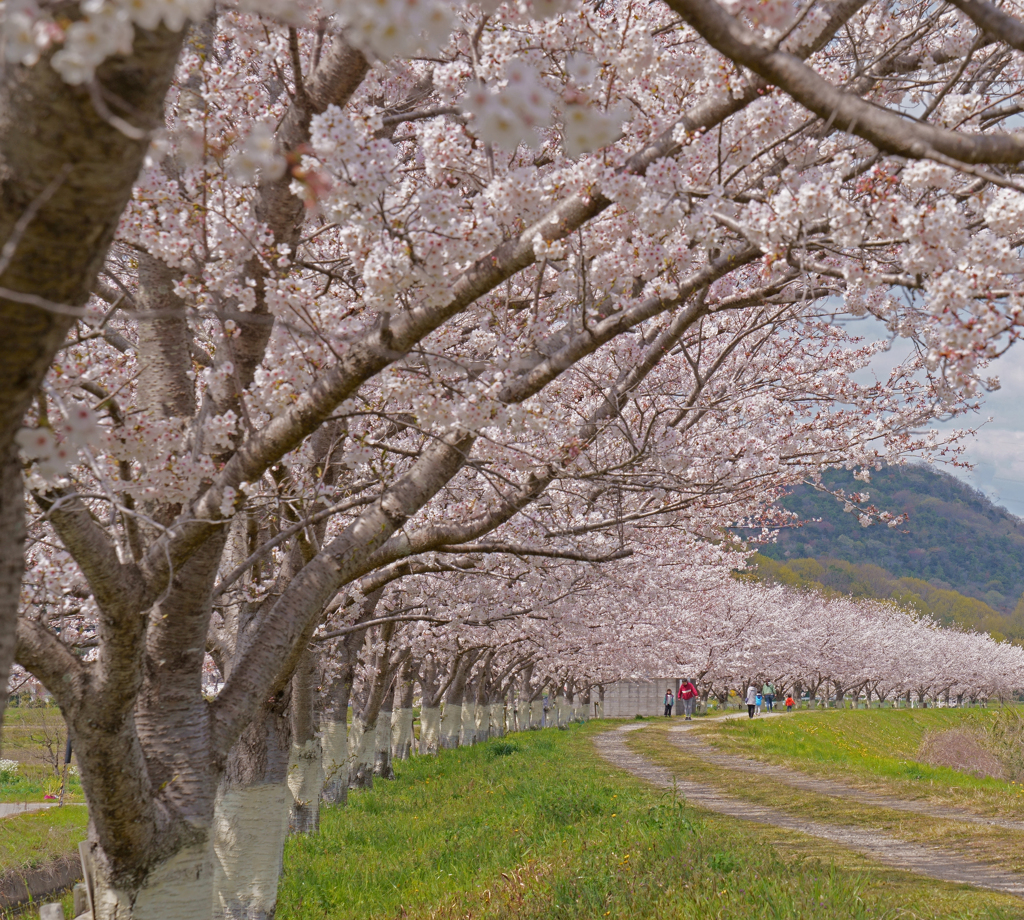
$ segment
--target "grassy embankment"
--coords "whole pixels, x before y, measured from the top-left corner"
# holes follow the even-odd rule
[[[805,774],[839,780],[844,784],[902,800],[917,800],[929,806],[954,807],[979,815],[1024,820],[1024,786],[992,778],[979,778],[950,769],[916,762],[914,758],[926,734],[965,726],[983,729],[998,719],[998,712],[979,710],[915,710],[898,712],[830,712],[784,715],[773,719],[710,721],[698,729],[698,737],[721,752],[788,765]],[[629,739],[630,747],[684,777],[695,778],[759,805],[773,806],[803,818],[876,830],[911,842],[942,847],[1013,871],[1024,872],[1024,831],[971,823],[861,803],[853,796],[835,796],[794,789],[772,778],[707,763],[698,753],[678,748],[662,725]]]
[[[349,918],[546,918],[677,920],[708,916],[727,920],[835,918],[842,920],[907,917],[953,920],[1021,917],[1019,900],[928,880],[892,870],[798,834],[719,817],[679,804],[666,792],[650,789],[600,760],[592,749],[592,735],[608,725],[593,725],[536,732],[397,765],[397,780],[351,796],[349,808],[326,810],[320,837],[288,841],[278,916],[283,920],[345,920]]]

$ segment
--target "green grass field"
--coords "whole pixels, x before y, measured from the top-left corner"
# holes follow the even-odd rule
[[[670,794],[649,788],[600,761],[592,748],[592,735],[611,724],[593,724],[564,731],[550,729],[396,765],[398,778],[367,793],[352,793],[349,807],[324,811],[321,836],[288,841],[277,916],[283,920],[345,920],[349,918],[641,918],[653,920],[788,918],[986,920],[1020,918],[1024,905],[1014,899],[928,880],[880,867],[856,855],[823,849],[821,843],[797,834],[710,815],[676,802]]]

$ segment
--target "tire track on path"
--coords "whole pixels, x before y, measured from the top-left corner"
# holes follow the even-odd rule
[[[668,770],[631,751],[625,744],[626,733],[645,726],[628,724],[596,736],[594,742],[598,753],[610,763],[657,787],[674,789],[690,804],[730,817],[799,832],[843,846],[882,864],[940,880],[992,890],[1024,898],[1024,876],[1005,871],[940,848],[908,843],[888,835],[848,826],[830,824],[798,818],[778,809],[763,806],[725,794],[705,785],[676,777]]]
[[[687,752],[710,764],[736,771],[754,773],[762,777],[767,777],[790,787],[866,805],[914,813],[945,820],[1024,831],[1024,821],[984,816],[953,807],[936,806],[925,802],[900,799],[893,796],[870,792],[837,781],[810,776],[790,768],[723,753],[688,733],[692,725],[668,728],[670,741]]]

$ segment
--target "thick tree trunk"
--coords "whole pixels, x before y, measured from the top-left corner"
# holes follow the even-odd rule
[[[282,868],[284,843],[287,832],[292,794],[287,785],[291,737],[287,704],[279,699],[262,708],[230,752],[226,774],[217,798],[214,831],[214,885],[213,920],[272,920],[276,909],[277,887]]]
[[[380,709],[377,720],[373,772],[375,777],[386,779],[394,779],[394,773],[391,762],[391,748],[394,711],[389,707]]]
[[[486,741],[489,736],[490,729],[491,709],[489,704],[482,704],[478,703],[476,707],[474,734],[474,743],[481,743]]]
[[[420,725],[419,754],[424,755],[436,755],[441,746],[441,709],[436,706],[431,707],[423,706],[420,713]]]
[[[93,920],[161,920],[172,917],[176,920],[209,920],[213,887],[213,872],[210,846],[207,839],[180,850],[169,857],[157,861],[137,876],[133,884],[117,883],[110,877],[108,864],[94,846],[89,856],[93,893]]]
[[[443,749],[453,749],[458,746],[462,723],[462,703],[453,699],[445,702],[441,718],[440,728],[439,747]]]
[[[375,712],[370,722],[364,722],[362,716],[354,714],[349,739],[350,764],[348,784],[350,789],[372,788],[376,741],[376,721],[377,717]]]
[[[478,706],[476,700],[476,690],[468,686],[461,707],[461,720],[458,738],[458,745],[463,746],[471,746],[477,742],[477,721]]]
[[[505,736],[507,730],[506,725],[506,705],[504,700],[496,702],[492,702],[489,707],[488,732],[488,737],[495,737],[500,738]]]
[[[0,442],[0,731],[3,724],[3,715],[11,666],[15,652],[15,625],[19,607],[24,560],[25,521],[24,492],[20,462],[13,442],[9,441],[6,449]]]
[[[407,663],[395,685],[393,700],[393,711],[391,733],[391,755],[394,760],[407,760],[411,754],[414,740],[413,727],[414,717],[413,708],[415,684],[414,671],[411,663]]]
[[[516,730],[521,732],[529,730],[530,726],[530,717],[531,705],[529,700],[524,696],[520,696],[517,702],[516,709]]]
[[[313,834],[319,831],[319,815],[320,797],[323,786],[323,765],[321,741],[317,736],[314,718],[315,680],[315,655],[308,647],[303,654],[292,680],[291,715],[292,743],[288,771],[288,787],[292,794],[289,822],[289,832],[299,834]]]
[[[349,702],[352,684],[352,665],[346,661],[341,664],[341,671],[328,691],[328,704],[321,720],[324,781],[322,796],[326,804],[345,804],[347,800],[348,778],[350,758],[348,743],[349,730],[347,720]]]
[[[87,301],[149,146],[149,133],[162,125],[163,105],[184,35],[162,29],[152,32],[137,30],[131,55],[110,57],[97,71],[95,82],[127,112],[142,136],[130,138],[99,114],[86,87],[69,86],[49,64],[49,55],[32,67],[9,64],[0,79],[0,240],[16,244],[0,280],[0,325],[4,332],[3,358],[0,362],[0,725],[14,649],[14,637],[23,564],[24,516],[20,469],[13,440],[57,350],[62,346],[76,317],[62,307],[80,307]],[[15,238],[16,224],[34,209],[36,213]],[[36,297],[57,305],[56,311],[28,299]]]

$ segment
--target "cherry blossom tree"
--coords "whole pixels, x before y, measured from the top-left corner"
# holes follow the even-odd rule
[[[279,813],[292,739],[316,762],[310,718],[313,639],[338,666],[334,724],[356,691],[361,765],[376,764],[389,688],[413,664],[426,694],[451,705],[437,740],[479,736],[482,709],[515,683],[530,702],[547,689],[558,699],[618,674],[607,662],[638,635],[610,599],[569,616],[569,589],[642,547],[655,556],[663,535],[727,568],[724,527],[771,524],[778,490],[834,464],[868,467],[948,446],[922,427],[969,407],[986,359],[1016,335],[1018,193],[1008,172],[1020,141],[1000,128],[1015,81],[1014,58],[972,24],[1005,13],[977,3],[958,20],[925,6],[895,10],[851,2],[738,5],[539,2],[454,8],[439,3],[247,4],[216,9],[202,0],[4,5],[8,88],[34,124],[65,133],[43,153],[4,131],[13,159],[5,270],[23,272],[0,292],[34,344],[14,367],[7,432],[1,629],[20,591],[16,656],[59,700],[80,753],[99,896],[96,917],[270,915],[281,836],[250,834],[262,875],[245,879],[241,828],[263,795]],[[520,572],[521,587],[488,605],[518,612],[505,633],[464,608],[443,633],[393,584],[435,576],[473,597],[467,572],[507,584],[522,559],[549,560]],[[855,342],[831,321],[837,298],[854,316],[872,312],[923,346],[916,357],[875,385],[855,382],[880,346]],[[722,646],[708,637],[683,663],[726,681],[761,669],[811,679],[750,645]],[[15,436],[32,505],[28,578],[20,584],[22,502]],[[830,661],[834,686],[858,686],[868,672]],[[224,680],[212,702],[201,695],[208,652]],[[80,157],[107,185],[73,185]],[[568,612],[547,622],[531,613],[545,597]],[[35,102],[65,95],[75,118]],[[915,122],[899,113],[908,104],[927,109]],[[839,639],[822,632],[819,654]]]

